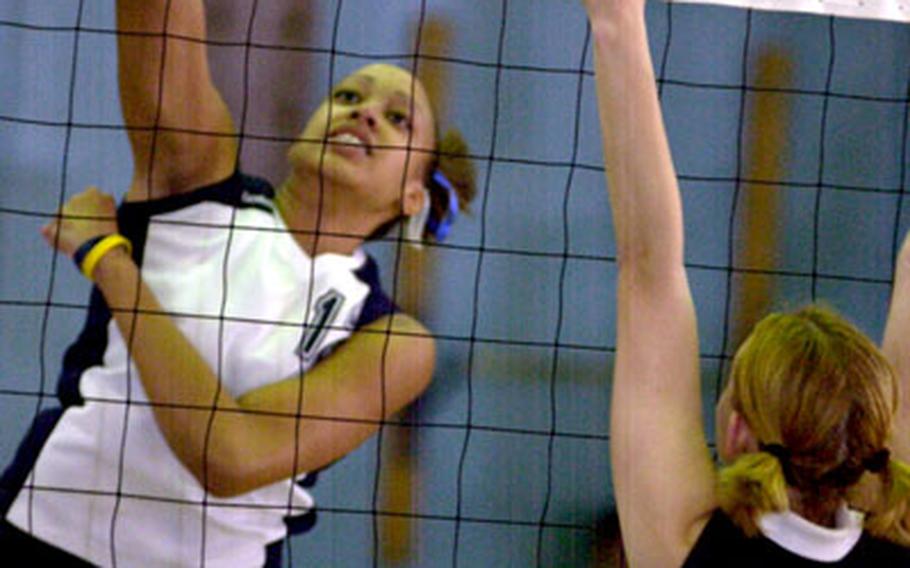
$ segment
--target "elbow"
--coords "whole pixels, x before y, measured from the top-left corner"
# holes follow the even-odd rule
[[[684,268],[682,254],[677,254],[668,248],[661,250],[656,250],[652,247],[640,246],[627,246],[617,249],[616,259],[617,267],[620,274],[627,278],[631,278],[638,282],[665,281],[668,275]]]
[[[618,246],[616,252],[615,256],[617,268],[621,273],[629,273],[635,271],[642,263],[642,256],[641,252],[633,249],[633,247],[622,247]]]
[[[222,460],[209,460],[206,467],[194,472],[194,476],[207,493],[218,498],[227,498],[234,497],[242,493],[239,486],[239,481],[238,472]]]
[[[653,247],[640,240],[624,239],[617,238],[616,249],[616,260],[618,268],[625,270],[627,272],[643,270],[646,267],[656,262],[656,256]]]
[[[192,472],[196,480],[208,494],[218,498],[229,498],[237,496],[249,491],[243,487],[243,476],[230,467],[216,466],[214,460],[210,460],[208,467],[198,469]]]
[[[221,477],[211,476],[205,479],[199,479],[200,483],[208,494],[218,498],[225,499],[232,498],[241,495],[247,491],[242,489],[234,481]]]
[[[282,438],[281,431],[260,431],[256,437],[247,435],[256,428],[249,428],[243,433],[237,432],[229,440],[218,446],[213,441],[210,445],[205,468],[197,467],[192,472],[198,483],[211,496],[227,499],[240,496],[273,484],[294,479],[303,472],[315,470],[320,464],[314,461],[312,444],[305,444],[296,442],[292,445],[271,443]],[[303,441],[314,436],[301,427],[298,438]]]
[[[260,487],[261,484],[257,483],[254,475],[249,474],[244,467],[238,464],[235,468],[213,468],[196,476],[197,480],[207,493],[215,497],[225,499],[236,497],[250,492]]]
[[[219,447],[216,451],[213,446],[208,453],[207,459],[201,460],[191,471],[196,480],[208,494],[218,498],[232,498],[250,492],[264,485],[257,475],[253,462],[247,456],[239,454],[236,449]]]

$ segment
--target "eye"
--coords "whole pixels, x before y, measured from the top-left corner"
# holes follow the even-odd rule
[[[408,115],[402,111],[392,110],[386,113],[387,118],[391,124],[400,127],[407,129],[411,129],[411,122]]]
[[[358,92],[354,90],[342,88],[337,90],[333,94],[333,100],[338,103],[347,105],[360,103],[361,98]]]

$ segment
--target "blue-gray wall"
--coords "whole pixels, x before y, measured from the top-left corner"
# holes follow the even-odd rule
[[[615,265],[591,75],[570,72],[591,67],[581,3],[567,0],[509,1],[504,21],[500,1],[429,0],[426,13],[452,25],[446,123],[462,128],[476,156],[481,190],[471,216],[459,219],[448,247],[431,250],[433,268],[426,284],[435,300],[419,315],[441,337],[436,382],[406,419],[419,425],[413,450],[417,473],[411,555],[404,566],[451,566],[454,553],[460,566],[524,566],[536,563],[538,536],[544,565],[579,566],[592,563],[593,527],[611,508],[608,429]],[[736,288],[742,273],[728,274],[729,258],[740,267],[742,243],[730,221],[734,194],[748,154],[743,118],[756,94],[740,88],[763,48],[775,46],[788,52],[794,66],[789,88],[787,143],[780,148],[784,183],[764,187],[780,195],[781,209],[765,222],[781,232],[773,304],[781,308],[812,299],[813,290],[879,338],[884,320],[896,230],[902,236],[910,220],[902,199],[910,186],[907,101],[910,82],[910,26],[741,10],[653,3],[648,7],[654,60],[663,70],[662,98],[686,207],[687,253],[700,321],[708,404],[719,372],[717,355],[732,351],[725,329],[728,281]],[[81,14],[72,0],[8,0],[0,4],[0,461],[7,462],[39,405],[50,405],[62,352],[81,324],[88,287],[67,261],[50,253],[37,230],[63,199],[92,183],[117,194],[124,192],[132,168],[117,99],[113,1],[86,1]],[[243,46],[213,48],[216,74],[234,111],[249,103],[243,159],[276,182],[282,177],[280,147],[266,138],[290,136],[328,86],[336,1],[321,2],[307,14],[317,32],[294,43],[317,51],[254,49],[245,68]],[[375,438],[322,476],[315,495],[324,510],[314,532],[293,541],[295,566],[359,566],[372,564],[374,511],[385,501],[374,493],[378,453]],[[409,67],[410,34],[419,17],[419,1],[345,0],[337,30],[335,79],[380,55]],[[255,16],[253,42],[265,46],[287,42],[291,2],[264,3]],[[214,39],[243,42],[252,1],[210,3]],[[258,109],[275,107],[269,95],[276,79],[300,86],[299,96],[282,116],[296,117],[289,123]],[[393,287],[395,244],[375,243],[371,248],[384,259],[388,287]],[[245,94],[241,86],[247,72],[255,85]],[[387,443],[397,436],[390,426],[381,437]],[[309,70],[307,78],[292,73],[297,64]],[[816,207],[819,245],[814,250]],[[544,511],[547,528],[538,535]]]

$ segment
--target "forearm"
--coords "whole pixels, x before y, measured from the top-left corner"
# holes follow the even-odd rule
[[[677,182],[663,123],[648,46],[644,15],[636,10],[618,10],[609,20],[592,22],[597,92],[604,150],[604,157],[620,266],[634,266],[638,269],[660,270],[681,265],[683,237],[681,207]]]
[[[282,378],[235,399],[219,385],[219,378],[164,311],[149,288],[140,279],[139,271],[124,249],[116,249],[103,257],[93,275],[129,348],[158,425],[173,451],[206,489],[218,496],[236,495],[326,465],[347,454],[375,432],[382,420],[401,409],[425,389],[432,374],[434,355],[433,341],[422,326],[409,318],[396,318],[391,325],[379,321],[347,340],[330,357],[308,370],[305,381],[298,375]]]

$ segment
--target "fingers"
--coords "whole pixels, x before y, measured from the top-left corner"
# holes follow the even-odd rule
[[[43,237],[48,244],[53,245],[57,229],[57,225],[55,221],[52,221],[41,227],[40,232]]]
[[[43,238],[53,247],[70,256],[84,241],[99,236],[117,232],[115,200],[111,195],[104,193],[94,186],[90,186],[81,192],[71,197],[63,206],[54,220],[50,221],[40,229]]]
[[[102,192],[95,186],[90,186],[69,199],[60,211],[61,216],[65,219],[77,219],[103,221],[114,219],[116,210],[114,199],[111,195]]]

